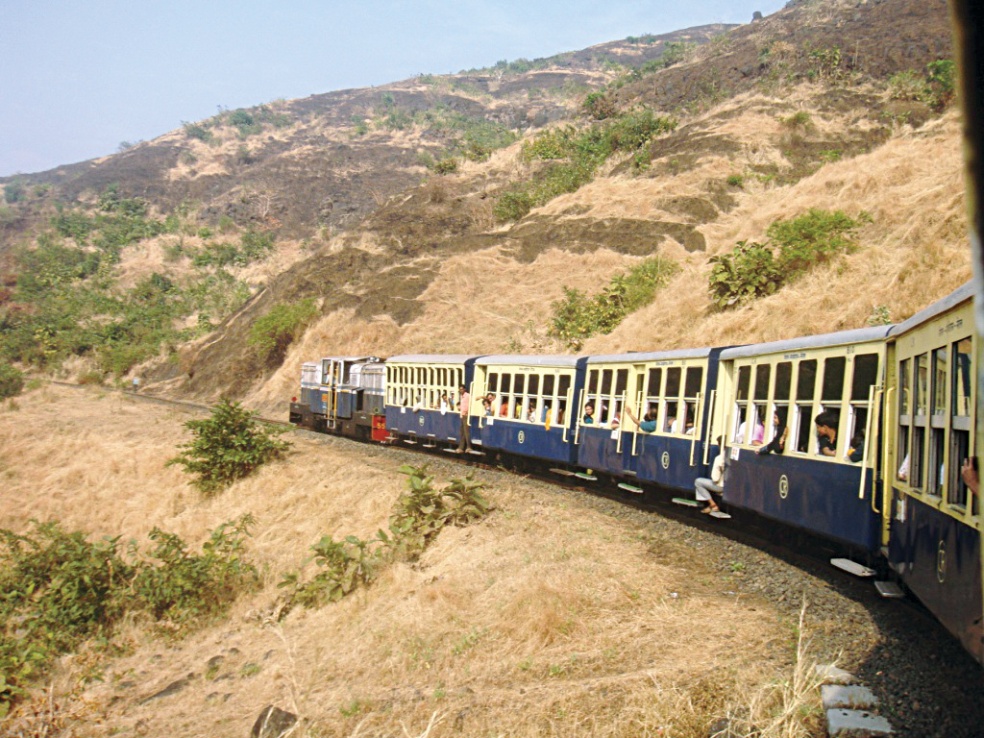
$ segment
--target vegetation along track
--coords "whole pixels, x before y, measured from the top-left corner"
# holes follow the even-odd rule
[[[776,526],[737,510],[730,521],[714,520],[669,502],[670,493],[654,497],[655,502],[642,504],[638,496],[621,491],[610,479],[575,484],[543,467],[511,460],[508,466],[499,459],[463,458],[436,450],[430,452],[396,446],[391,449],[396,463],[412,463],[423,454],[433,462],[451,469],[464,462],[486,474],[520,474],[542,495],[564,497],[642,530],[655,556],[661,555],[660,542],[672,538],[684,541],[692,555],[712,564],[735,598],[765,599],[795,622],[804,606],[811,639],[811,657],[819,663],[835,663],[853,672],[880,700],[879,712],[890,720],[898,736],[945,736],[952,738],[979,736],[984,720],[984,672],[914,599],[881,600],[868,580],[858,580],[831,567],[828,559],[835,554],[827,543],[785,530],[781,539],[776,539]],[[123,390],[124,397],[180,408],[198,414],[208,414],[210,406]],[[263,422],[290,429],[304,436],[342,444],[360,443],[347,438],[308,431],[279,420],[257,417]],[[61,386],[85,389],[84,385],[56,382]]]

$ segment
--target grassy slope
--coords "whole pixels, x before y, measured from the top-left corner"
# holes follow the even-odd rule
[[[123,634],[129,653],[104,662],[90,651],[65,659],[55,681],[56,717],[78,737],[135,731],[143,735],[242,736],[267,703],[298,713],[306,720],[301,736],[390,735],[405,730],[407,735],[655,735],[660,727],[693,736],[729,709],[739,710],[792,674],[792,622],[772,604],[733,593],[735,575],[720,562],[693,555],[701,544],[694,532],[663,520],[615,519],[570,493],[499,472],[478,472],[497,510],[479,524],[445,531],[417,566],[393,565],[372,587],[321,611],[295,611],[278,625],[265,618],[277,597],[276,583],[284,572],[298,567],[321,534],[369,536],[385,522],[406,480],[395,469],[416,457],[398,450],[370,448],[342,441],[298,439],[291,457],[207,502],[197,497],[177,469],[163,464],[185,438],[185,413],[92,390],[38,389],[0,410],[0,527],[22,528],[29,516],[61,518],[66,528],[145,540],[150,527],[160,526],[197,545],[219,523],[250,511],[259,520],[249,549],[265,573],[264,591],[236,605],[230,621],[169,644],[151,638],[135,623]],[[189,674],[190,686],[165,699],[142,701]],[[462,470],[440,459],[433,465],[440,485]],[[208,660],[218,655],[222,663],[209,672]],[[816,622],[812,628],[834,628],[833,622]]]

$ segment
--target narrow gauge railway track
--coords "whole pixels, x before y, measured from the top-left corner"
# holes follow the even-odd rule
[[[732,510],[732,520],[716,520],[670,502],[671,493],[650,496],[652,504],[642,504],[638,496],[621,491],[613,480],[600,476],[596,482],[571,482],[572,478],[552,473],[547,466],[516,458],[502,459],[492,455],[463,457],[437,448],[428,450],[397,442],[388,446],[370,445],[404,453],[409,457],[453,462],[488,471],[518,474],[558,491],[574,493],[584,505],[644,527],[663,528],[665,520],[683,526],[684,534],[725,577],[735,573],[734,566],[744,567],[733,586],[738,592],[767,599],[794,623],[804,600],[814,617],[843,624],[838,633],[824,633],[825,650],[843,653],[840,663],[860,663],[855,673],[880,699],[882,713],[890,717],[896,735],[904,738],[981,736],[980,726],[984,724],[984,674],[958,643],[916,599],[881,600],[868,580],[856,579],[830,566],[830,544],[803,533],[770,526],[752,513]],[[139,400],[204,415],[212,411],[210,405],[118,389],[121,398]],[[339,435],[316,432],[283,421],[257,416],[258,421],[289,429],[303,437],[343,445],[364,443]],[[877,623],[877,640],[858,646],[850,634],[857,617]],[[83,385],[55,381],[55,385],[75,389],[88,389]]]

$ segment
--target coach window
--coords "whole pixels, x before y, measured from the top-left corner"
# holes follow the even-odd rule
[[[600,404],[598,401],[598,389],[599,369],[591,369],[588,374],[588,383],[584,403],[584,407],[582,407],[582,417],[584,408],[589,404],[594,407],[594,415],[593,419],[596,423],[600,413]]]
[[[831,411],[840,419],[844,390],[846,357],[830,357],[825,360],[822,384],[821,401],[821,407],[823,411]],[[842,449],[846,448],[845,444],[841,442],[842,425],[838,422],[838,433],[836,441],[837,448]],[[840,458],[836,454],[833,458]]]
[[[755,374],[755,383],[753,393],[754,403],[752,407],[752,439],[754,443],[764,442],[767,430],[772,424],[767,410],[770,386],[771,364],[761,364],[756,367]]]
[[[543,376],[543,410],[540,416],[544,422],[549,418],[551,425],[556,421],[555,415],[557,406],[555,374],[548,374]]]
[[[511,398],[510,394],[511,390],[512,374],[505,372],[500,375],[500,391],[499,406],[496,411],[499,416],[507,418],[511,417]]]
[[[946,486],[945,451],[949,407],[946,398],[949,381],[948,362],[949,345],[934,350],[930,357],[931,364],[930,371],[931,383],[930,387],[929,448],[929,456],[927,467],[930,472],[927,481],[927,492],[937,496],[942,496]]]
[[[862,439],[859,445],[862,449],[867,441],[865,437],[870,409],[869,402],[871,395],[871,388],[878,383],[878,368],[879,358],[877,354],[863,354],[855,356],[853,363],[853,371],[851,384],[850,413],[848,428],[848,441],[851,448],[856,448],[856,439]]]
[[[512,413],[511,417],[514,419],[523,419],[525,404],[524,399],[524,390],[527,378],[526,375],[517,373],[513,375],[512,402]]]
[[[540,422],[542,419],[542,411],[543,401],[540,395],[540,376],[536,374],[528,376],[527,385],[527,403],[524,410],[524,419],[533,422]]]
[[[698,397],[702,391],[703,367],[691,367],[686,370],[684,390],[684,395],[686,410],[685,419],[684,432],[688,434],[693,433],[697,419],[697,411]]]
[[[554,420],[559,424],[563,423],[566,419],[569,396],[571,389],[571,375],[562,375],[559,377],[557,394],[558,400]]]
[[[910,486],[916,489],[923,489],[925,485],[925,475],[924,468],[927,437],[927,417],[929,389],[928,385],[930,365],[929,354],[925,353],[915,358],[913,369],[915,373],[914,380],[914,414],[912,418],[908,481]]]
[[[601,378],[600,395],[596,404],[595,411],[596,422],[602,425],[606,424],[610,421],[612,410],[610,400],[613,389],[613,378],[614,372],[610,369],[606,369],[602,371]]]
[[[816,387],[817,365],[817,359],[800,360],[797,370],[797,377],[794,426],[797,452],[808,453],[813,435],[813,406]]]
[[[615,381],[614,392],[610,417],[605,420],[614,427],[620,423],[623,416],[625,396],[627,391],[629,369],[618,369],[615,374]]]
[[[912,404],[910,392],[911,382],[911,360],[907,359],[899,363],[897,380],[899,396],[899,411],[897,447],[896,452],[897,456],[898,470],[896,475],[899,480],[907,482],[908,478],[910,452],[909,448]]]
[[[664,423],[663,428],[665,432],[683,433],[684,420],[681,416],[680,396],[681,392],[681,368],[677,367],[667,368],[666,375],[666,383],[664,395]]]
[[[487,378],[487,382],[485,390],[486,395],[492,394],[490,409],[493,415],[497,412],[498,408],[499,394],[498,396],[499,386],[498,382],[499,378],[498,372],[489,372]]]
[[[650,368],[648,374],[648,378],[645,397],[645,406],[638,409],[638,417],[642,418],[646,412],[659,412],[662,386],[662,368]]]
[[[741,366],[738,370],[738,378],[736,394],[736,406],[737,414],[734,420],[733,439],[735,443],[747,443],[747,432],[745,438],[741,437],[740,431],[744,426],[747,430],[746,420],[748,419],[749,397],[751,377],[751,366]]]
[[[773,395],[774,401],[773,409],[780,417],[787,427],[791,420],[789,416],[789,402],[792,383],[792,362],[781,362],[776,365],[775,384]],[[766,436],[766,442],[772,440],[771,431],[767,431]]]
[[[962,480],[960,470],[963,460],[972,456],[970,434],[971,428],[970,419],[972,370],[972,344],[970,338],[966,338],[952,344],[952,360],[950,364],[951,412],[950,443],[947,502],[952,505],[963,507],[967,504],[968,490]],[[978,514],[980,509],[978,496],[973,495],[971,514]]]

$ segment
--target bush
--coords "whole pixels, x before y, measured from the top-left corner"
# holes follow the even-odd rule
[[[501,196],[494,209],[495,216],[501,221],[518,220],[534,207],[544,204],[558,195],[575,191],[591,180],[596,170],[606,159],[619,152],[637,154],[633,161],[636,170],[645,168],[649,162],[647,147],[654,137],[674,129],[677,124],[672,119],[658,117],[649,110],[642,108],[579,131],[571,126],[544,131],[523,144],[521,156],[527,161],[540,160],[551,162],[535,175],[532,181],[518,186]]]
[[[276,438],[284,431],[263,426],[254,419],[254,413],[245,409],[238,403],[224,399],[215,407],[209,419],[188,421],[185,425],[195,435],[192,441],[179,447],[184,449],[179,455],[169,460],[168,465],[181,464],[189,474],[198,475],[192,484],[206,495],[215,494],[239,479],[246,477],[261,465],[283,457],[291,444]]]
[[[341,599],[361,585],[367,585],[373,581],[380,566],[392,559],[416,561],[443,528],[449,525],[466,525],[485,516],[492,509],[481,493],[482,485],[468,476],[463,479],[455,479],[443,489],[436,489],[426,467],[404,466],[399,471],[407,475],[409,490],[401,495],[390,518],[388,534],[380,529],[372,539],[364,541],[352,535],[339,542],[326,535],[312,547],[314,554],[312,559],[319,569],[318,574],[304,583],[299,572],[288,572],[277,586],[288,590],[279,609],[280,618],[286,615],[295,604],[315,608]]]
[[[198,620],[207,621],[221,613],[233,602],[240,592],[252,590],[259,581],[257,569],[243,558],[244,540],[249,534],[249,528],[255,521],[248,513],[234,523],[225,523],[211,533],[210,539],[203,545],[201,555],[190,554],[185,543],[177,535],[165,532],[155,527],[148,536],[157,546],[147,555],[159,563],[143,565],[133,580],[132,591],[141,607],[151,613],[156,620],[165,620],[172,624],[181,624]]]
[[[83,640],[94,637],[106,642],[126,615],[146,612],[157,619],[170,618],[169,633],[174,634],[173,624],[198,624],[223,612],[239,593],[257,583],[256,569],[245,559],[243,542],[253,518],[247,515],[234,524],[224,524],[213,531],[200,556],[190,555],[182,539],[155,528],[150,537],[158,544],[149,556],[156,564],[141,560],[135,542],[128,547],[129,557],[122,557],[118,537],[90,542],[82,531],[65,532],[57,522],[32,522],[33,530],[24,535],[0,528],[0,668],[0,719],[33,682],[43,677],[57,656],[78,646]]]
[[[740,241],[732,253],[711,257],[710,262],[712,266],[709,283],[712,300],[719,308],[731,307],[756,298],[766,296],[777,291],[782,284],[783,276],[776,262],[771,248],[760,243]]]
[[[634,267],[627,275],[614,277],[609,284],[600,294],[590,297],[576,289],[564,287],[564,298],[551,304],[553,314],[550,334],[560,339],[572,350],[579,350],[587,338],[597,334],[609,334],[630,313],[652,302],[658,290],[666,284],[680,269],[676,263],[658,256],[646,260]]]
[[[266,364],[282,362],[287,349],[294,339],[301,335],[306,327],[318,314],[314,298],[308,298],[297,303],[276,305],[264,316],[256,320],[252,326],[246,344],[254,349],[260,361]]]
[[[0,362],[0,399],[13,397],[21,393],[24,387],[24,374],[9,364]]]
[[[770,241],[765,244],[740,241],[732,253],[715,256],[709,260],[712,266],[709,278],[709,289],[712,301],[721,309],[737,306],[758,298],[773,294],[785,284],[794,280],[814,267],[828,261],[838,254],[852,251],[856,245],[847,235],[860,226],[860,220],[851,219],[841,211],[831,212],[811,208],[806,214],[793,219],[776,221],[766,231]]]

